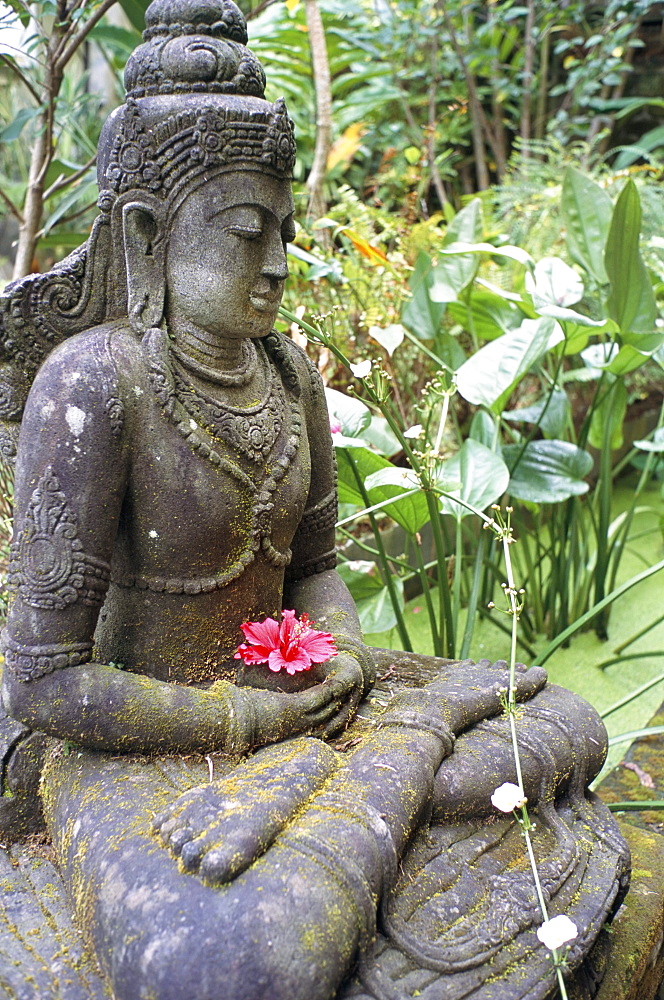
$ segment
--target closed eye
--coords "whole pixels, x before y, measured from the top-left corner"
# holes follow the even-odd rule
[[[246,226],[232,226],[227,230],[232,234],[245,239],[252,240],[262,236],[262,229],[258,227]]]

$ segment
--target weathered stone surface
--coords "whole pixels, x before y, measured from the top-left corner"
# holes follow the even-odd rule
[[[61,877],[44,846],[36,843],[31,847],[14,847],[9,852],[0,849],[0,996],[4,1000],[111,1000],[111,991],[101,976],[95,960],[85,948],[80,935],[72,922],[69,903]]]
[[[605,977],[596,1000],[655,1000],[664,979],[664,837],[629,823],[621,823],[621,829],[630,847],[633,862],[630,891],[611,927],[611,949]]]

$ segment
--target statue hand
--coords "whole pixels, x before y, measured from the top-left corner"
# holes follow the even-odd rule
[[[240,713],[252,721],[244,723],[244,750],[283,740],[302,734],[323,733],[328,725],[332,724],[343,711],[348,682],[340,683],[327,679],[301,692],[285,693],[250,687],[236,688],[236,696],[239,700]]]
[[[485,718],[500,713],[509,687],[509,670],[506,661],[491,662],[485,659],[478,662],[465,661],[449,665],[427,689],[433,691],[443,699],[446,704],[449,724],[456,733]],[[527,701],[546,685],[547,675],[543,668],[535,667],[528,669],[522,664],[517,664],[515,683],[517,701]]]
[[[365,679],[361,665],[355,657],[348,652],[341,651],[338,655],[323,665],[326,672],[326,678],[322,685],[334,690],[339,700],[339,709],[335,716],[323,727],[321,735],[329,739],[350,723],[365,692]]]

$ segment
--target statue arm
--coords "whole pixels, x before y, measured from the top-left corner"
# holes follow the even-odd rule
[[[290,697],[274,692],[242,691],[222,681],[207,691],[170,684],[92,661],[94,629],[110,581],[110,563],[128,479],[133,416],[129,403],[126,408],[105,335],[90,333],[64,345],[50,356],[35,380],[24,415],[15,485],[15,532],[11,555],[10,586],[14,594],[4,635],[3,699],[7,712],[33,728],[95,748],[132,752],[174,749],[183,751],[242,750],[324,725],[338,711],[339,695],[328,686]]]

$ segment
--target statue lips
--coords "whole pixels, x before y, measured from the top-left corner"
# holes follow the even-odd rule
[[[268,313],[272,312],[276,313],[281,300],[281,291],[277,294],[268,294],[257,292],[252,292],[249,297],[250,304],[257,312]]]

